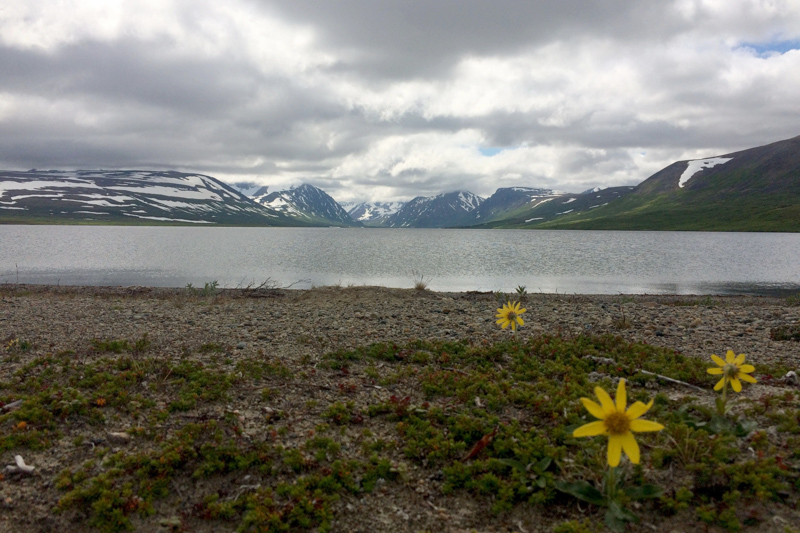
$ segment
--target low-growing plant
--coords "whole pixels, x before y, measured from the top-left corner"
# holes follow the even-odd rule
[[[782,325],[770,329],[770,339],[778,341],[800,341],[800,324],[795,324],[793,325]]]
[[[424,291],[428,289],[430,281],[430,279],[426,280],[424,274],[415,271],[412,272],[413,278],[413,288],[417,291]]]
[[[587,398],[580,398],[584,406],[597,420],[581,426],[573,431],[573,437],[604,435],[608,436],[607,462],[609,466],[600,489],[584,481],[556,483],[556,488],[586,502],[606,507],[605,523],[608,528],[614,531],[624,531],[627,522],[637,522],[638,518],[625,507],[625,500],[635,499],[656,498],[661,495],[662,489],[653,485],[645,484],[629,487],[623,487],[624,479],[618,469],[623,451],[632,464],[640,464],[640,449],[633,432],[652,432],[664,429],[662,424],[639,418],[653,406],[653,399],[647,404],[636,402],[628,408],[625,380],[621,379],[617,388],[616,401],[613,401],[606,391],[600,387],[595,387],[595,393],[599,400],[599,404]]]
[[[191,294],[205,297],[217,295],[218,285],[218,280],[213,280],[215,281],[205,282],[204,287],[201,289],[197,287],[194,287],[192,283],[188,283],[186,286],[186,290]]]
[[[510,325],[511,327],[512,333],[516,333],[517,326],[524,326],[524,321],[520,315],[527,310],[521,307],[520,302],[513,302],[509,301],[501,308],[497,309],[497,314],[494,316],[497,318],[496,323],[505,329]]]

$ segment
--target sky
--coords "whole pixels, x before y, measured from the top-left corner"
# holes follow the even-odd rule
[[[800,0],[250,0],[0,0],[0,169],[167,169],[207,174],[230,183],[248,181],[278,190],[306,182],[321,188],[339,201],[403,201],[461,189],[488,197],[499,187],[539,187],[577,193],[595,187],[635,185],[675,161],[717,156],[800,135]]]

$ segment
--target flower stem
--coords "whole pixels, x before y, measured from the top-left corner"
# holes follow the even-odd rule
[[[725,415],[727,398],[727,392],[728,384],[727,379],[724,383],[722,391],[721,400],[717,405],[718,409],[718,413],[721,417]]]
[[[616,498],[617,481],[616,480],[616,467],[609,467],[607,479],[607,496],[608,502],[614,501]]]

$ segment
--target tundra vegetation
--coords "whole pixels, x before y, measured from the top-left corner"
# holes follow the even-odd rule
[[[32,465],[49,450],[65,449],[46,489],[59,493],[53,512],[65,524],[105,532],[136,530],[323,531],[336,528],[350,505],[371,494],[389,495],[421,490],[436,514],[424,528],[447,531],[448,513],[435,502],[449,499],[483,507],[490,522],[537,514],[540,529],[559,532],[621,531],[644,523],[659,530],[772,530],[798,531],[796,524],[775,522],[774,516],[792,512],[800,496],[800,410],[797,391],[784,387],[754,399],[738,379],[774,385],[790,369],[758,362],[758,353],[741,356],[703,360],[613,335],[541,335],[525,338],[509,333],[507,339],[494,343],[436,340],[366,344],[355,349],[329,349],[292,367],[263,353],[239,357],[225,339],[188,348],[179,359],[161,359],[147,336],[131,339],[96,339],[72,349],[29,357],[36,348],[24,339],[8,338],[0,345],[0,359],[25,363],[0,386],[0,459],[19,456]],[[499,313],[503,327],[522,327],[519,304],[510,302]],[[46,474],[6,469],[4,483],[24,483]],[[291,422],[300,416],[314,428],[299,433]],[[321,388],[327,392],[321,401],[314,392]],[[617,391],[613,402],[606,391]]]

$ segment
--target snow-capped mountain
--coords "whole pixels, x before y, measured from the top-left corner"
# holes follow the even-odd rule
[[[254,196],[253,200],[260,204],[278,212],[300,223],[315,225],[354,226],[360,225],[360,223],[352,219],[344,209],[335,200],[322,190],[309,184],[303,184],[286,190]]]
[[[252,197],[265,195],[268,191],[268,187],[252,182],[237,182],[230,184],[230,186],[245,196],[252,198]]]
[[[517,212],[526,211],[562,196],[563,192],[547,189],[522,187],[498,188],[493,195],[488,198],[475,210],[473,224],[480,224],[513,217]]]
[[[135,223],[262,225],[288,225],[291,221],[280,213],[255,203],[229,186],[209,176],[171,171],[108,170],[45,171],[31,170],[27,171],[0,171],[0,220],[12,221],[44,222],[55,219],[94,221],[98,223]]]
[[[458,226],[468,224],[473,218],[474,211],[483,203],[484,199],[468,191],[456,191],[431,197],[418,197],[406,203],[395,213],[386,218],[384,226],[389,227],[421,227],[430,228]]]
[[[351,218],[366,225],[375,226],[381,226],[387,218],[400,210],[405,202],[378,202],[372,203],[360,202],[342,202],[340,204],[348,213]]]

